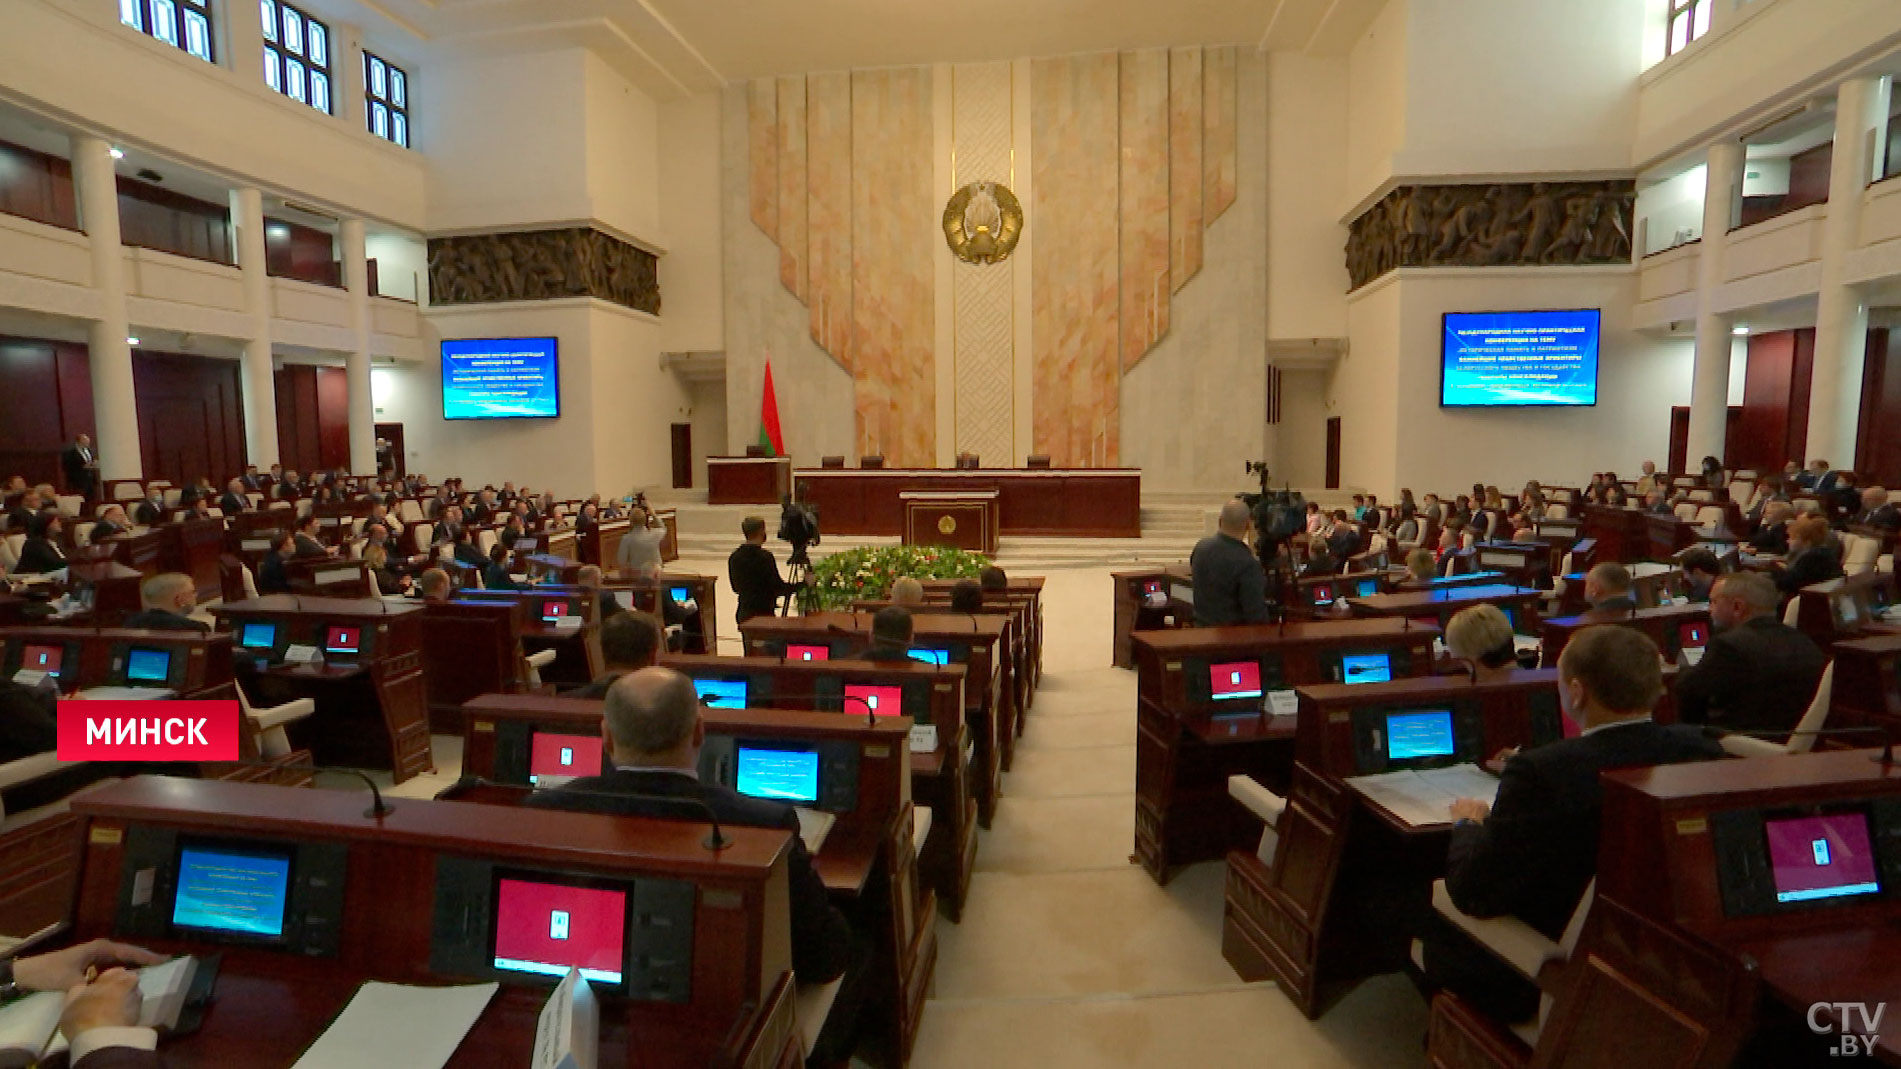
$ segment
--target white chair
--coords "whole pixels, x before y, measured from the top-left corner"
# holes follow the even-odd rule
[[[253,571],[249,564],[243,564],[241,568],[241,586],[246,600],[256,599],[259,595]]]
[[[539,670],[552,664],[556,658],[558,651],[551,648],[524,655],[527,670],[528,684],[531,689],[538,689],[543,685]]]
[[[1812,750],[1818,737],[1815,733],[1823,729],[1832,701],[1833,661],[1825,669],[1818,682],[1813,699],[1786,742],[1779,744],[1770,740],[1732,734],[1722,736],[1719,741],[1725,751],[1738,757],[1751,757],[1802,754]]]
[[[22,533],[7,534],[4,539],[0,541],[0,572],[11,573],[17,564],[26,536]]]
[[[292,502],[280,500],[273,500],[266,505],[266,510],[289,510],[293,508]]]
[[[804,1051],[808,1054],[813,1050],[842,984],[842,976],[829,982],[812,984],[795,983],[795,1018],[800,1030]]]
[[[1228,794],[1264,822],[1263,832],[1257,847],[1257,857],[1265,864],[1272,866],[1278,840],[1278,822],[1287,805],[1287,800],[1250,777],[1243,775],[1231,775],[1228,780]]]
[[[1714,492],[1708,489],[1699,489],[1690,491],[1688,497],[1688,501],[1700,504],[1713,502],[1715,500],[1714,496]]]
[[[301,519],[310,515],[314,506],[314,499],[306,497],[297,500],[294,504],[297,516]]]
[[[1697,505],[1690,501],[1686,501],[1674,506],[1674,514],[1678,519],[1686,521],[1694,521],[1697,514]]]
[[[56,511],[63,516],[75,519],[81,515],[85,500],[83,495],[56,495],[55,500]]]
[[[223,519],[224,513],[222,509],[217,507],[207,507],[206,512],[207,516],[214,518],[218,518]]]
[[[1567,519],[1571,516],[1568,505],[1561,503],[1551,503],[1546,506],[1545,514],[1548,519]]]
[[[1535,985],[1546,966],[1566,963],[1575,951],[1594,900],[1595,880],[1588,884],[1559,940],[1555,942],[1516,917],[1475,918],[1457,909],[1442,879],[1433,883],[1432,901],[1435,911],[1505,965]],[[1533,1020],[1509,1023],[1511,1030],[1530,1047],[1536,1048],[1539,1034],[1554,1005],[1554,997],[1547,992],[1541,998],[1537,1017]],[[1414,963],[1424,969],[1422,947],[1416,939],[1411,946]]]
[[[178,488],[170,488],[164,489],[163,494],[164,505],[168,509],[177,508],[183,492]]]
[[[89,522],[80,522],[73,525],[73,538],[75,546],[81,548],[89,546],[91,542],[93,524]]]
[[[113,500],[122,503],[138,500],[144,496],[144,491],[134,482],[122,482],[115,485],[113,489]]]
[[[412,499],[401,499],[398,504],[396,515],[405,525],[420,522],[424,519],[422,511],[417,502]]]
[[[484,557],[488,556],[492,548],[498,541],[498,534],[495,529],[489,528],[477,532],[476,539],[476,545]]]
[[[251,509],[256,510],[262,508],[265,499],[263,494],[256,492],[249,492],[244,495]]]
[[[1790,598],[1783,611],[1782,622],[1787,626],[1796,628],[1799,615],[1800,596]]]
[[[1876,539],[1845,532],[1842,536],[1844,544],[1843,570],[1846,575],[1853,576],[1869,573],[1875,570],[1881,543]]]
[[[237,686],[238,696],[242,712],[255,725],[261,755],[267,759],[281,757],[292,751],[285,726],[314,714],[316,710],[314,699],[300,698],[271,708],[259,709],[252,706],[242,687]]]
[[[1708,527],[1718,527],[1725,522],[1727,515],[1726,510],[1721,506],[1707,503],[1696,510],[1695,521],[1699,526]]]

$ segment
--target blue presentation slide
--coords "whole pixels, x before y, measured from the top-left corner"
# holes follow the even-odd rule
[[[443,340],[441,346],[444,419],[546,418],[559,416],[559,386],[557,338],[540,338]]]
[[[739,793],[749,796],[793,803],[813,803],[818,798],[818,753],[809,751],[792,751],[756,748],[741,746],[738,751],[736,786]]]
[[[1451,711],[1436,710],[1416,713],[1391,714],[1386,717],[1389,761],[1450,756],[1455,752]]]
[[[174,925],[244,935],[274,937],[283,934],[290,864],[288,855],[262,855],[189,847],[181,850],[173,918]]]
[[[1441,405],[1446,406],[1586,406],[1596,404],[1597,394],[1601,313],[1596,308],[1560,311],[1477,313],[1446,313],[1444,323]]]

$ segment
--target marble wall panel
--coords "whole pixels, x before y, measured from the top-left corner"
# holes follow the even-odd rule
[[[1057,466],[1113,465],[1119,460],[1118,257],[1118,56],[1103,53],[1033,60],[1031,65],[1034,216],[1027,224],[1037,231],[1032,250],[1033,452],[1048,454]],[[1157,198],[1166,227],[1166,187]],[[1166,237],[1163,233],[1160,262],[1166,270]]]
[[[1213,223],[1234,203],[1236,197],[1237,137],[1237,106],[1236,49],[1232,46],[1205,49],[1203,61],[1203,109],[1204,225]]]
[[[853,365],[855,370],[858,441],[864,453],[882,453],[893,467],[935,465],[935,275],[932,258],[938,233],[932,183],[931,73],[926,67],[853,72],[851,118],[854,131],[851,160]]]
[[[972,264],[959,261],[952,264],[953,332],[955,398],[955,451],[974,453],[993,465],[1014,455],[1013,279],[1017,258],[994,264]],[[1014,188],[1012,78],[1010,63],[959,64],[952,69],[952,187],[957,188],[979,180],[997,181]],[[935,255],[943,257],[951,254],[941,246]]]
[[[802,301],[807,299],[807,210],[807,163],[806,80],[802,75],[777,79],[778,243],[781,253],[781,279],[787,290]]]
[[[757,79],[748,84],[750,212],[753,222],[767,235],[776,241],[778,234],[778,167],[777,90],[773,79]]]
[[[810,75],[806,80],[807,247],[807,293],[811,337],[848,370],[853,366],[851,349],[852,267],[852,214],[851,171],[853,138],[851,76],[844,71]]]
[[[1134,366],[1167,330],[1170,298],[1169,70],[1169,52],[1163,48],[1120,54],[1120,118],[1120,358],[1123,371]]]
[[[1204,188],[1203,149],[1204,132],[1203,95],[1203,49],[1196,47],[1172,49],[1169,56],[1169,141],[1168,168],[1170,188],[1170,263],[1171,291],[1178,291],[1201,270],[1203,255],[1203,210]]]

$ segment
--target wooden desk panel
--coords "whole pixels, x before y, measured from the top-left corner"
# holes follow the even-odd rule
[[[1700,623],[1707,629],[1710,619],[1708,603],[1692,603],[1624,612],[1619,610],[1608,613],[1590,611],[1577,616],[1548,619],[1541,623],[1541,667],[1555,667],[1565,646],[1577,632],[1587,627],[1608,624],[1631,627],[1643,632],[1655,642],[1667,662],[1677,662],[1681,651],[1679,631],[1683,624]]]
[[[1181,581],[1192,587],[1192,576],[1187,565],[1183,563],[1154,569],[1111,572],[1114,585],[1114,615],[1112,637],[1112,662],[1116,667],[1130,669],[1134,667],[1131,639],[1136,631],[1192,626],[1192,609],[1184,603],[1171,601],[1166,609],[1152,609],[1145,604],[1144,585],[1150,582],[1161,582],[1164,593],[1169,590],[1171,581]]]
[[[999,521],[998,492],[994,490],[969,490],[965,491],[900,491],[900,499],[905,515],[903,544],[910,546],[941,546],[992,555],[997,552]]]
[[[793,473],[802,500],[817,507],[824,532],[840,534],[903,535],[903,511],[898,495],[904,491],[952,491],[997,489],[1001,535],[1051,535],[1101,537],[1140,537],[1140,470],[1134,469],[801,469]]]
[[[791,489],[791,458],[783,457],[708,456],[707,460],[708,478],[708,503],[713,505],[736,504],[779,505]]]

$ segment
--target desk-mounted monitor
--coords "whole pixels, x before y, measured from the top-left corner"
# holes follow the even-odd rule
[[[238,644],[240,648],[253,651],[270,652],[276,648],[277,642],[278,627],[275,622],[263,620],[246,620],[238,627]]]
[[[529,781],[531,785],[543,788],[558,786],[574,779],[602,774],[604,770],[602,737],[598,734],[589,735],[536,731],[531,735],[529,753]]]
[[[65,663],[66,653],[64,645],[51,643],[26,643],[22,645],[20,662],[16,670],[34,671],[43,672],[50,676],[58,677]]]
[[[820,797],[820,754],[815,747],[778,747],[740,741],[736,749],[735,764],[735,789],[742,795],[799,805],[817,804]]]
[[[537,874],[498,874],[494,896],[494,927],[492,963],[495,970],[559,978],[575,967],[584,979],[609,986],[621,985],[625,973],[629,890],[623,885],[581,878],[563,879]]]
[[[1331,607],[1336,599],[1336,587],[1333,581],[1314,582],[1309,588],[1310,603],[1312,607],[1317,608]]]
[[[174,661],[182,659],[181,652],[173,649],[137,646],[129,646],[123,652],[123,671],[125,686],[169,687],[172,682]]]
[[[247,847],[209,843],[181,846],[178,860],[176,889],[171,920],[174,928],[247,940],[276,941],[284,935],[288,908],[293,851],[288,847]]]
[[[1360,597],[1370,597],[1379,593],[1379,582],[1377,577],[1362,577],[1355,581],[1354,595]]]
[[[1556,407],[1591,406],[1597,403],[1601,312],[1597,308],[1547,311],[1449,312],[1443,315],[1443,327],[1440,404],[1444,407]]]
[[[692,599],[690,587],[682,585],[671,585],[668,589],[668,594],[671,601],[678,605],[683,605]]]
[[[547,623],[556,623],[572,613],[571,607],[567,599],[557,598],[545,598],[541,600],[540,611],[540,618]]]
[[[1264,695],[1261,676],[1261,665],[1256,659],[1211,664],[1208,669],[1209,695],[1211,700],[1217,703],[1238,702],[1261,699]]]
[[[851,714],[879,716],[898,716],[904,714],[904,695],[902,685],[846,682],[843,689],[844,711]]]
[[[725,679],[694,679],[694,686],[699,699],[707,708],[730,709],[742,709],[747,706],[749,686],[745,678],[729,678]]]
[[[1678,627],[1678,647],[1680,649],[1704,649],[1709,643],[1711,624],[1706,620],[1693,620],[1680,623]]]
[[[949,664],[951,651],[947,648],[935,648],[913,647],[906,651],[908,657],[913,660],[937,666],[943,666]]]
[[[1341,651],[1339,661],[1339,675],[1336,681],[1351,684],[1382,683],[1391,681],[1394,677],[1393,650],[1374,650],[1370,651]]]
[[[1169,584],[1169,590],[1170,598],[1192,608],[1194,604],[1194,593],[1192,581],[1172,577]]]
[[[362,652],[363,629],[360,625],[328,625],[325,630],[324,653],[329,654],[347,656],[356,656]]]
[[[789,643],[785,649],[785,656],[787,660],[798,661],[829,661],[830,651],[829,646],[823,644]]]
[[[341,933],[348,849],[341,844],[186,834],[157,825],[135,824],[125,829],[122,877],[115,910],[114,933],[133,940],[187,940],[242,944],[303,957],[336,955]]]
[[[1402,769],[1443,767],[1484,758],[1484,720],[1475,703],[1448,701],[1425,704],[1397,706],[1370,706],[1351,709],[1350,720],[1354,736],[1356,771],[1362,775]]]
[[[1865,802],[1716,812],[1710,819],[1724,913],[1733,917],[1836,908],[1875,900],[1894,899],[1901,882],[1901,798],[1888,797]]]

